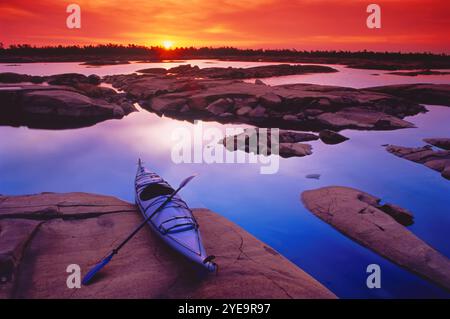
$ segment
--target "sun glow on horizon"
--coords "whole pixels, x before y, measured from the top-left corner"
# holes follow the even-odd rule
[[[164,49],[168,50],[172,49],[174,44],[173,41],[168,40],[164,40],[162,43],[162,44],[164,48]]]

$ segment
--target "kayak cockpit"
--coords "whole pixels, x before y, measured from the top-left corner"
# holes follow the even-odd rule
[[[159,196],[171,195],[174,191],[174,189],[170,186],[158,183],[152,183],[145,187],[142,191],[139,196],[142,202],[143,201],[147,201]]]

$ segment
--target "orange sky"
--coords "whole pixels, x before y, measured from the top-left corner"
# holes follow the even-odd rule
[[[275,48],[369,50],[450,52],[450,0],[382,0],[378,1],[346,0],[163,0],[136,0],[132,1],[104,0],[91,1],[87,0],[70,1],[52,0],[0,0],[0,39],[5,45],[23,43],[39,45],[60,44],[131,43],[149,45],[161,45],[164,40],[173,41],[175,46],[221,46],[226,45],[247,48]],[[71,3],[80,4],[82,11],[82,28],[75,30],[66,28],[66,6]],[[366,28],[366,5],[376,3],[382,7],[382,28],[378,30]]]

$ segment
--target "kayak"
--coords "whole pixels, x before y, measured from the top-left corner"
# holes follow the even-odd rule
[[[177,193],[160,211],[154,212],[165,202],[175,190],[162,178],[157,174],[146,169],[139,160],[135,183],[136,199],[136,203],[144,217],[146,219],[152,216],[147,223],[154,232],[168,245],[173,249],[194,263],[209,271],[216,271],[217,265],[213,262],[214,256],[208,256],[203,245],[198,224],[190,209]]]

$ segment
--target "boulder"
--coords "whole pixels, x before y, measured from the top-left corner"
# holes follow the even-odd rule
[[[336,186],[332,186],[303,192],[301,198],[307,209],[340,232],[378,254],[390,260],[400,266],[450,291],[450,260],[419,238],[385,211],[399,211],[398,207],[392,205],[388,208],[379,205],[380,200],[372,195],[352,188]]]
[[[259,98],[259,100],[260,104],[264,107],[272,108],[277,106],[278,105],[282,102],[281,97],[273,93],[267,93],[263,95]]]
[[[0,287],[0,298],[55,299],[74,299],[161,298],[197,299],[221,298],[226,299],[265,298],[335,298],[336,296],[316,280],[282,256],[272,248],[221,216],[206,209],[194,209],[193,213],[201,227],[203,241],[208,252],[217,256],[216,261],[220,267],[220,273],[199,277],[190,263],[169,248],[147,227],[140,231],[98,275],[92,283],[79,289],[68,289],[66,282],[68,274],[66,270],[69,265],[78,264],[83,275],[135,227],[142,221],[141,215],[133,205],[113,197],[83,193],[44,193],[35,195],[15,196],[5,196],[0,204],[0,273],[1,281]]]
[[[228,98],[221,98],[217,100],[208,105],[206,109],[209,112],[215,115],[220,115],[229,111],[233,106],[233,100]]]
[[[220,142],[230,151],[243,150],[243,151],[266,155],[276,154],[285,158],[297,156],[301,157],[313,154],[311,145],[307,144],[297,143],[303,141],[309,141],[319,139],[316,135],[308,133],[279,130],[278,136],[275,135],[275,131],[268,129],[263,131],[263,129],[245,129],[243,133],[226,137]],[[265,136],[260,135],[265,134]]]
[[[252,108],[248,106],[244,106],[236,110],[236,115],[241,116],[246,116],[251,110],[252,112]]]
[[[319,134],[320,139],[326,144],[330,144],[332,145],[341,143],[349,139],[349,138],[346,137],[336,132],[329,130],[321,130]]]
[[[300,143],[280,143],[279,146],[279,152],[280,156],[284,158],[295,157],[301,157],[309,155],[313,154],[312,153],[312,146],[308,144]]]

